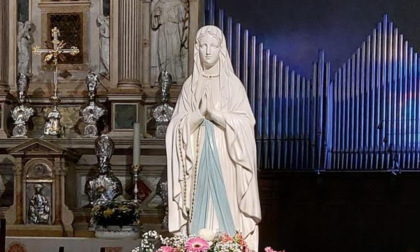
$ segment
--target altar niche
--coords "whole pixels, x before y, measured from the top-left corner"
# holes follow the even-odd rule
[[[59,60],[57,64],[60,64],[60,69],[71,70],[77,70],[86,69],[89,63],[89,59],[87,47],[88,43],[88,33],[90,1],[78,1],[68,5],[66,2],[40,2],[38,6],[41,10],[41,44],[45,41],[49,41],[51,37],[51,30],[56,26],[60,31],[60,35],[59,39],[66,42],[66,49],[69,49],[72,45],[80,49],[80,53],[74,56],[66,55],[66,61]],[[47,67],[43,61],[42,64],[43,68]]]
[[[8,150],[9,154],[14,157],[14,204],[6,211],[6,218],[8,223],[7,230],[7,235],[30,236],[73,236],[73,230],[72,223],[74,218],[72,213],[69,209],[64,196],[75,196],[65,192],[70,189],[66,187],[66,177],[73,172],[74,163],[78,160],[79,156],[75,152],[57,145],[38,139],[32,139]]]
[[[61,13],[57,14],[49,13],[48,16],[49,38],[53,37],[51,31],[57,26],[60,30],[60,36],[59,40],[67,42],[65,47],[64,45],[64,49],[69,49],[74,46],[78,48],[81,51],[83,51],[83,13]],[[64,61],[60,58],[58,58],[58,64],[83,64],[83,53],[79,53],[75,55],[65,55],[66,60]]]
[[[24,179],[24,185],[25,185],[23,194],[26,195],[24,202],[24,222],[27,224],[51,224],[52,220],[52,212],[51,203],[54,201],[52,193],[53,175],[51,164],[45,160],[34,159],[28,162],[27,169]]]

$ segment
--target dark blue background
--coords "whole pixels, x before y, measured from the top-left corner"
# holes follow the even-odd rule
[[[285,63],[306,76],[311,76],[312,70],[312,62],[316,61],[318,49],[325,49],[327,58],[331,63],[333,72],[350,57],[383,18],[384,14],[388,14],[388,19],[394,22],[394,27],[399,28],[400,32],[409,40],[409,44],[418,52],[420,47],[420,0],[415,0],[218,0],[218,7],[225,9],[228,15],[234,18],[234,21],[242,23],[243,27],[249,29],[252,35],[256,35],[260,42],[264,42],[265,46],[277,54]]]

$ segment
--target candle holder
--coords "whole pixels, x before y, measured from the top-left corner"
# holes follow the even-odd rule
[[[134,179],[134,191],[133,189],[134,197],[134,202],[137,203],[138,201],[138,191],[139,193],[138,186],[138,171],[140,167],[139,165],[133,165],[132,167],[133,169],[134,177],[133,181]]]

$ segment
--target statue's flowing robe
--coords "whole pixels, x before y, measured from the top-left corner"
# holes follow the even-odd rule
[[[152,19],[153,27],[158,28],[158,58],[159,70],[162,71],[167,70],[172,76],[174,81],[178,82],[186,80],[186,61],[185,57],[186,51],[182,44],[184,39],[183,34],[185,11],[183,1],[169,1],[165,2],[159,1],[154,8]],[[155,14],[158,10],[162,11],[159,15]],[[153,17],[157,15],[158,19],[153,18]]]
[[[99,28],[100,46],[100,72],[106,74],[110,73],[109,72],[109,62],[110,56],[109,58],[110,50],[110,45],[109,38],[110,40],[109,23],[109,19],[107,20],[106,21],[107,17],[103,17],[102,23],[103,22]]]
[[[198,105],[205,85],[210,86],[212,100],[218,112],[222,115],[226,122],[225,129],[214,123],[214,133],[224,181],[235,227],[239,231],[246,237],[246,241],[252,244],[255,249],[258,244],[258,224],[261,219],[261,215],[257,181],[256,149],[254,133],[255,120],[250,107],[244,87],[237,77],[231,74],[227,85],[219,85],[219,78],[215,78],[211,81],[202,78],[197,82],[199,87],[192,87],[192,77],[186,81],[179,96],[174,113],[168,128],[166,137],[168,170],[168,183],[169,231],[185,233],[187,222],[187,211],[191,206],[194,184],[194,168],[196,164],[196,159],[200,157],[205,127],[201,125],[203,118],[199,112]],[[206,228],[218,230],[217,218],[214,209],[210,203]],[[200,130],[200,141],[196,139]],[[187,173],[184,181],[184,167]],[[199,172],[202,167],[197,167]],[[184,166],[181,163],[184,160]]]

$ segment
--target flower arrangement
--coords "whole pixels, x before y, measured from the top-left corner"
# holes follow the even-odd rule
[[[104,227],[111,226],[120,226],[120,227],[128,225],[138,225],[140,218],[140,212],[138,203],[131,201],[110,201],[104,204],[94,205],[91,212],[91,222],[97,225],[104,226]]]
[[[219,232],[214,234],[211,230],[201,229],[198,236],[185,236],[163,237],[155,231],[150,231],[143,234],[143,238],[140,247],[135,248],[132,252],[137,252],[141,251],[146,252],[255,252],[249,248],[241,233],[237,232],[234,236]],[[284,251],[275,251],[270,247],[265,248],[265,252],[286,252]],[[160,242],[160,247],[155,245]]]

